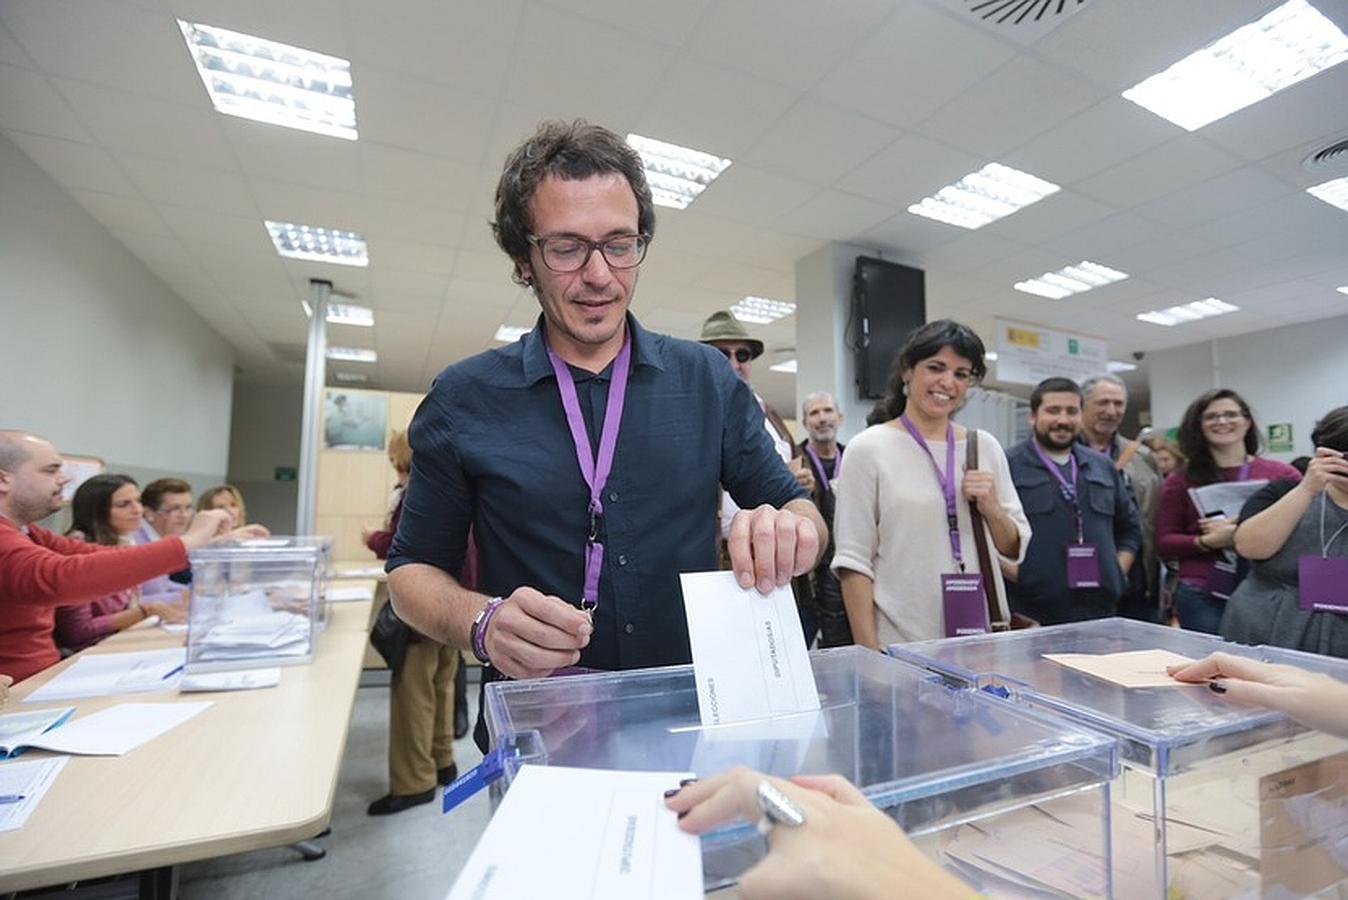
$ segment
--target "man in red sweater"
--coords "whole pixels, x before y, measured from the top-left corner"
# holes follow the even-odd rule
[[[55,607],[85,602],[188,567],[187,551],[197,548],[229,528],[228,512],[220,510],[198,512],[186,534],[139,546],[109,547],[66,538],[31,524],[62,508],[62,489],[69,479],[61,472],[62,458],[51,443],[29,433],[0,430],[0,673],[21,681],[61,659],[52,637]]]

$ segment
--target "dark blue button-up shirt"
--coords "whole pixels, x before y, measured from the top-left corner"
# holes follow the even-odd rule
[[[1006,585],[1011,608],[1046,625],[1115,615],[1125,580],[1117,562],[1117,551],[1137,552],[1142,542],[1139,515],[1131,492],[1108,456],[1076,443],[1071,450],[1078,462],[1077,495],[1082,512],[1084,541],[1098,546],[1101,587],[1097,589],[1068,589],[1065,547],[1076,540],[1074,505],[1066,500],[1055,477],[1047,470],[1034,449],[1032,437],[1007,451],[1010,473],[1033,533],[1016,583]]]
[[[776,453],[753,394],[715,348],[645,331],[628,315],[634,353],[612,472],[605,487],[601,537],[606,547],[593,635],[578,664],[604,670],[687,663],[691,657],[678,574],[716,568],[718,484],[723,484],[742,508],[782,504],[805,494]],[[540,322],[522,341],[452,364],[438,376],[411,423],[412,471],[387,569],[415,562],[434,565],[454,575],[462,567],[469,527],[474,527],[479,556],[479,590],[502,597],[525,585],[578,604],[582,589],[590,493],[581,475]],[[596,450],[608,397],[612,366],[597,374],[571,367],[592,447]]]

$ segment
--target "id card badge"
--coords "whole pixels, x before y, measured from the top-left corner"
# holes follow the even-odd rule
[[[1099,588],[1101,584],[1099,553],[1098,545],[1091,543],[1081,543],[1079,544],[1069,544],[1066,549],[1067,579],[1069,589],[1090,588]]]
[[[946,637],[953,637],[986,633],[990,631],[982,574],[941,574],[945,632]]]
[[[1229,599],[1238,584],[1237,563],[1220,557],[1214,564],[1205,584],[1205,589],[1214,596],[1223,600]]]
[[[1299,591],[1299,605],[1301,609],[1311,611],[1322,611],[1348,615],[1348,557],[1324,557],[1313,555],[1302,555],[1298,561]]]

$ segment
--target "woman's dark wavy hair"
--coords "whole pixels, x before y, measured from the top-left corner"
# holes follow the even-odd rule
[[[986,375],[985,346],[980,337],[969,327],[948,319],[942,319],[924,324],[911,333],[897,355],[890,371],[884,403],[887,419],[894,419],[903,413],[907,401],[903,391],[903,373],[915,367],[918,363],[935,355],[948,345],[952,350],[970,361],[975,384]]]
[[[114,493],[126,484],[139,486],[134,479],[125,474],[98,474],[84,481],[77,489],[72,500],[72,520],[70,532],[80,532],[87,542],[113,546],[119,544],[120,536],[110,525],[111,500]]]
[[[1243,440],[1247,455],[1256,456],[1261,448],[1260,433],[1248,403],[1234,390],[1221,388],[1207,391],[1192,402],[1185,411],[1179,427],[1178,438],[1180,449],[1186,458],[1185,469],[1190,480],[1197,485],[1211,484],[1220,480],[1221,476],[1208,444],[1202,433],[1202,417],[1207,408],[1214,402],[1225,399],[1234,401],[1250,425]]]
[[[1324,447],[1348,454],[1348,406],[1341,406],[1330,411],[1316,423],[1311,433],[1312,447]]]
[[[534,231],[529,204],[539,184],[549,175],[565,180],[581,180],[597,175],[616,173],[626,178],[636,197],[638,206],[638,232],[653,238],[656,224],[653,199],[640,155],[614,132],[579,119],[571,122],[547,121],[508,157],[495,194],[495,219],[492,226],[498,244],[514,262],[513,279],[522,286],[527,284],[518,264],[529,257],[528,237]]]

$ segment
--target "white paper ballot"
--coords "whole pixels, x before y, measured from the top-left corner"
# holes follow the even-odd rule
[[[81,656],[70,666],[24,698],[23,702],[43,702],[122,693],[149,692],[172,689],[176,683],[165,677],[182,668],[185,660],[185,650],[180,647],[160,650],[120,653],[94,653]]]
[[[545,897],[549,900],[700,900],[703,896],[701,849],[698,837],[678,830],[676,815],[664,806],[663,791],[677,786],[690,772],[626,772],[528,765],[520,770],[449,893],[448,900],[515,900],[526,897]]]
[[[19,796],[24,799],[12,803],[0,804],[0,832],[17,829],[23,826],[68,760],[67,755],[45,759],[10,762],[0,767],[0,795]]]
[[[820,701],[790,586],[779,587],[767,597],[738,585],[730,571],[680,574],[689,631],[701,722],[707,726],[756,720],[820,709]]]
[[[248,690],[273,687],[279,684],[280,676],[280,668],[269,668],[207,673],[189,673],[184,675],[178,683],[179,692],[208,692]]]
[[[329,587],[326,591],[324,598],[328,603],[341,602],[357,602],[369,600],[373,600],[374,590],[367,586],[343,586],[341,587]]]
[[[198,715],[212,704],[207,701],[177,703],[122,703],[74,720],[29,742],[30,747],[71,754],[120,756]]]

